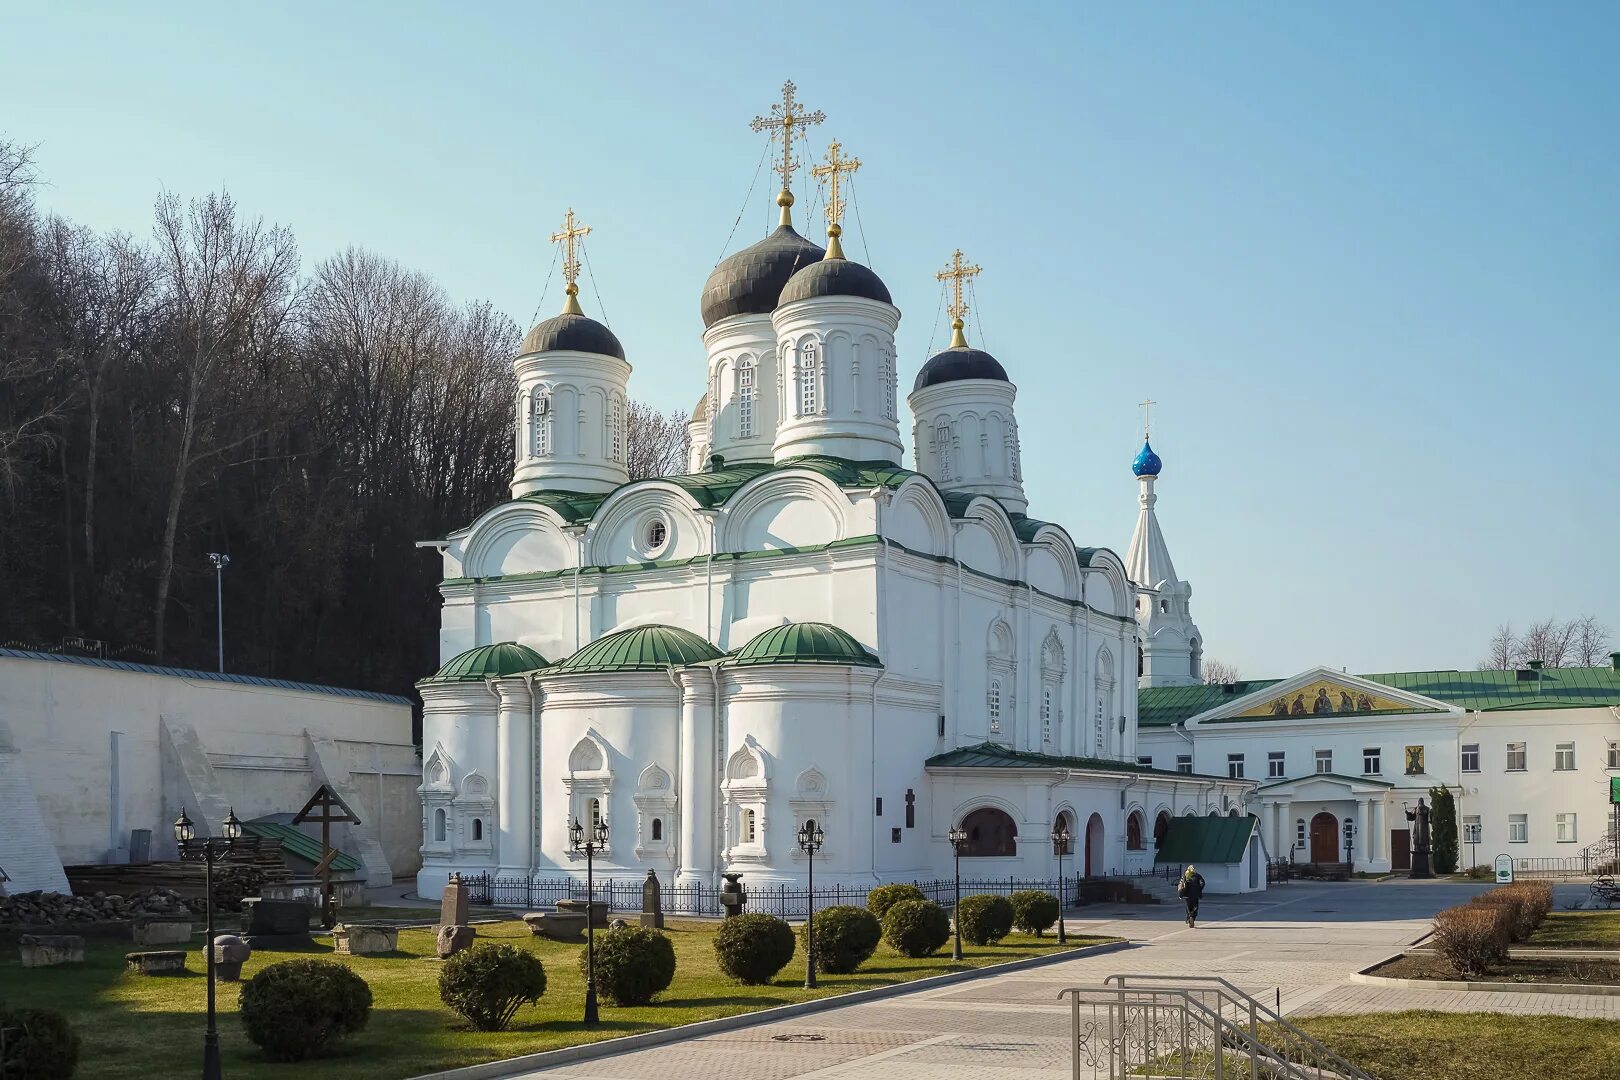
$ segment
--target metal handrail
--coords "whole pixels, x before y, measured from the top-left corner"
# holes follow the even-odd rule
[[[1127,980],[1207,985],[1217,985],[1223,989],[1222,995],[1236,1007],[1248,1009],[1250,1033],[1258,1038],[1260,1022],[1273,1025],[1290,1038],[1304,1044],[1312,1054],[1352,1080],[1376,1080],[1368,1074],[1286,1019],[1281,1014],[1222,977],[1209,975],[1126,974],[1117,973],[1105,978],[1104,984],[1127,988]]]

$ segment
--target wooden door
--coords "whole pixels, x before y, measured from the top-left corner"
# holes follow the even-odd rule
[[[1327,812],[1320,812],[1312,818],[1310,826],[1310,861],[1316,863],[1333,863],[1339,861],[1338,831],[1338,822],[1335,816]]]
[[[1392,870],[1411,870],[1411,852],[1410,829],[1396,829],[1391,831],[1390,850]]]

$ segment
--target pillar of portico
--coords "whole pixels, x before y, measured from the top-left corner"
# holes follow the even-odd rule
[[[1271,804],[1272,818],[1272,856],[1278,858],[1286,858],[1286,849],[1284,833],[1284,824],[1283,803],[1279,800],[1273,800]]]
[[[1361,852],[1361,861],[1365,863],[1370,861],[1371,855],[1368,846],[1371,842],[1369,823],[1370,817],[1369,798],[1361,797],[1357,801],[1355,850]]]
[[[1372,802],[1371,843],[1369,854],[1371,858],[1382,861],[1388,857],[1385,850],[1387,843],[1387,836],[1384,820],[1384,801],[1381,797]]]

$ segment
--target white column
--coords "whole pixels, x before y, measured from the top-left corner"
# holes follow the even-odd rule
[[[1357,799],[1355,850],[1362,852],[1362,862],[1370,861],[1371,853],[1367,845],[1371,844],[1369,822],[1370,814],[1368,797]]]
[[[1384,805],[1384,799],[1381,795],[1372,804],[1372,846],[1368,851],[1373,858],[1380,860],[1387,860],[1387,832],[1385,824]]]
[[[682,883],[708,883],[715,866],[713,849],[714,817],[717,811],[718,783],[714,734],[717,712],[711,673],[706,667],[681,672],[682,691],[679,738],[680,758],[677,782],[677,810],[679,847],[675,880]]]
[[[521,677],[510,677],[495,683],[499,699],[496,739],[497,771],[497,865],[502,873],[528,875],[534,863],[533,838],[533,804],[534,786],[533,731],[531,725],[531,689]]]

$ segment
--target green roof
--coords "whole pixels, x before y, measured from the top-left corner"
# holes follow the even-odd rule
[[[1433,671],[1368,674],[1359,678],[1473,711],[1564,708],[1620,705],[1620,671],[1610,667],[1586,668],[1543,668],[1537,678],[1521,678],[1518,670]],[[1224,686],[1219,684],[1146,688],[1138,691],[1138,725],[1145,728],[1170,726],[1242,696],[1277,684],[1283,680],[1245,680]],[[1268,716],[1242,718],[1259,721],[1272,719]]]
[[[770,664],[828,664],[879,667],[882,662],[842,628],[822,622],[800,622],[772,628],[754,637],[735,653],[720,662],[724,666],[744,666]]]
[[[1171,863],[1220,865],[1239,863],[1259,820],[1252,815],[1234,816],[1201,816],[1185,815],[1170,818],[1167,830],[1155,857],[1157,863]]]
[[[270,841],[277,842],[281,848],[308,862],[318,865],[323,857],[323,849],[320,841],[305,833],[295,826],[271,821],[250,821],[242,823],[244,831]],[[338,872],[353,872],[362,868],[359,860],[345,853],[338,852],[333,856],[332,869]]]
[[[718,658],[724,655],[714,645],[693,633],[672,626],[654,624],[622,630],[598,639],[548,670],[548,674],[571,674],[593,672],[653,671],[686,666]]]
[[[444,664],[436,674],[421,682],[428,683],[463,681],[477,681],[520,673],[546,667],[548,662],[538,652],[524,645],[509,641],[476,647],[463,652]]]
[[[1014,750],[992,742],[986,742],[956,749],[926,759],[925,765],[931,767],[1007,768],[1057,768],[1092,771],[1209,779],[1228,779],[1201,774],[1191,774],[1138,765],[1133,763],[1108,759],[1051,755]]]

